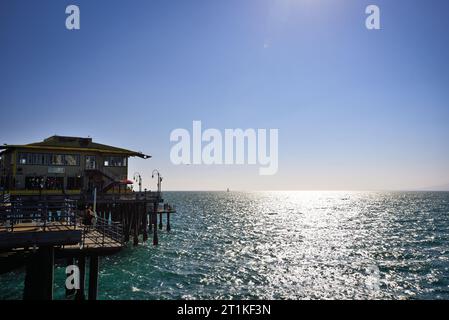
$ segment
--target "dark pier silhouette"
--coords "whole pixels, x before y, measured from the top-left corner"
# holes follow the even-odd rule
[[[129,159],[135,157],[149,160],[151,156],[140,152],[94,142],[92,138],[61,136],[52,136],[40,142],[20,145],[0,145],[0,273],[25,265],[26,272],[23,299],[53,299],[53,274],[55,259],[64,259],[67,266],[76,266],[80,276],[80,288],[75,292],[69,287],[66,291],[67,296],[74,295],[76,299],[85,299],[85,282],[88,282],[88,299],[97,299],[99,257],[119,252],[130,240],[136,247],[140,241],[146,242],[151,236],[154,245],[158,245],[158,215],[160,229],[162,229],[164,213],[167,220],[167,230],[170,231],[170,214],[175,212],[174,208],[164,202],[161,191],[162,178],[158,170],[153,170],[151,178],[157,177],[157,191],[142,191],[142,176],[138,173],[134,173],[134,180],[139,184],[139,191],[135,192],[131,186],[135,181],[127,179]],[[89,271],[89,276],[86,280],[86,267]]]
[[[135,247],[141,242],[145,242],[152,236],[154,245],[158,245],[158,225],[161,230],[165,214],[167,230],[170,230],[170,214],[175,212],[174,208],[167,204],[162,204],[161,192],[134,192],[119,196],[103,195],[96,198],[94,204],[93,199],[69,199],[60,197],[48,197],[44,200],[32,196],[18,197],[4,196],[0,204],[0,249],[2,265],[6,266],[3,271],[9,271],[8,264],[11,260],[11,269],[25,264],[26,272],[23,295],[23,299],[36,300],[53,300],[53,274],[55,259],[64,259],[67,265],[78,265],[80,288],[75,291],[67,289],[66,296],[81,300],[86,299],[86,279],[88,285],[87,290],[87,299],[96,301],[98,288],[99,257],[114,254],[122,250],[131,240]],[[86,225],[84,219],[86,206],[96,206],[96,217],[92,224]],[[16,263],[18,254],[23,257],[22,263]],[[85,270],[89,271],[87,280]]]

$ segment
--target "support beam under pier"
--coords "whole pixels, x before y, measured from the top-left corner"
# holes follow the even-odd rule
[[[54,266],[54,247],[41,247],[36,252],[32,253],[27,262],[26,267],[25,287],[23,297],[24,300],[53,300]]]
[[[79,286],[80,286],[76,293],[75,300],[85,300],[85,279],[86,263],[86,259],[84,255],[82,255],[78,258],[79,278],[80,281]]]
[[[169,211],[166,213],[167,217],[167,224],[166,228],[169,233],[171,231],[170,218],[170,213]]]
[[[75,293],[76,295],[76,289],[68,289],[66,285],[65,294],[66,298],[72,297]],[[66,258],[66,267],[68,267],[75,264],[75,259],[72,257],[68,257],[70,258]]]
[[[97,300],[98,287],[98,283],[99,261],[99,257],[96,255],[91,255],[89,261],[89,281],[88,296],[88,300]]]
[[[163,229],[163,225],[162,218],[163,220],[163,215],[164,214],[160,213],[159,222],[159,229],[162,230]]]

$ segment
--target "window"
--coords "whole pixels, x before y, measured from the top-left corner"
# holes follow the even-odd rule
[[[43,177],[39,176],[27,176],[29,177],[25,177],[25,189],[30,190],[38,190],[44,187],[43,183],[44,179]]]
[[[29,153],[19,153],[17,163],[21,165],[41,165],[46,166],[50,165],[65,166],[79,166],[80,160],[80,156],[75,154],[68,155],[58,154],[51,154]]]
[[[63,159],[63,155],[55,154],[54,153],[51,157],[51,165],[62,165],[64,164]]]
[[[78,176],[74,177],[68,177],[67,180],[67,190],[78,190],[82,189],[82,177]]]
[[[104,164],[104,166],[115,167],[123,167],[127,166],[127,158],[125,157],[111,156],[109,157],[105,157]]]
[[[94,156],[86,156],[85,159],[85,169],[96,169],[96,157]]]
[[[70,166],[78,166],[79,164],[79,155],[65,155],[64,158],[65,165]]]
[[[38,165],[42,165],[42,155],[40,154],[31,154],[31,163],[34,164]]]
[[[47,177],[46,181],[45,182],[45,188],[48,190],[61,190],[63,189],[64,179],[63,177]]]
[[[28,160],[27,162],[27,154],[25,153],[19,153],[18,160],[18,164],[23,164],[21,165],[27,164]]]

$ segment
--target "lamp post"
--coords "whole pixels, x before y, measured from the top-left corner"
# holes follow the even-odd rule
[[[154,206],[155,206],[155,231],[157,228],[156,229],[157,219],[157,211],[158,205],[160,201],[161,193],[161,186],[162,178],[159,171],[156,168],[152,173],[152,178],[154,178],[156,172],[158,178],[157,179],[157,202]],[[160,212],[159,229],[163,230],[162,229],[163,227],[162,220],[162,212]]]
[[[152,178],[154,178],[154,174],[156,173],[158,177],[157,184],[157,190],[160,194],[161,190],[161,183],[163,179],[160,174],[158,170],[156,169],[154,170],[153,170],[152,174]]]
[[[134,174],[134,178],[132,178],[136,181],[137,179],[139,186],[139,192],[143,191],[142,190],[142,178],[140,174],[141,173],[135,172]]]
[[[152,177],[153,179],[156,173],[158,177],[157,187],[158,193],[156,199],[156,201],[152,204],[154,205],[153,210],[152,219],[152,224],[154,224],[153,235],[153,245],[157,245],[158,243],[157,228],[157,221],[158,207],[160,200],[161,184],[162,178],[160,175],[159,171],[155,169],[152,173]],[[159,228],[162,229],[162,213],[160,213],[160,217]]]

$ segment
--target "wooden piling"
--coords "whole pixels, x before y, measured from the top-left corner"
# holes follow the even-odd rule
[[[76,293],[76,289],[68,289],[66,286],[65,293],[65,297],[68,298],[72,296]],[[66,267],[68,267],[72,265],[74,265],[75,262],[73,257],[70,257],[66,259]]]
[[[124,239],[125,243],[129,242],[130,237],[129,228],[129,216],[124,204],[120,204],[120,210],[122,217],[122,223],[124,235]]]
[[[163,216],[162,211],[159,215],[159,229],[162,230],[163,228],[163,224],[162,220]]]
[[[134,211],[135,219],[135,228],[134,232],[135,236],[135,239],[138,245],[139,239],[138,237],[141,232],[142,228],[142,212],[141,207],[142,207],[140,203],[137,203],[135,206],[135,213]]]
[[[75,300],[85,300],[85,279],[86,263],[86,259],[84,255],[81,255],[78,259],[79,276],[80,284],[79,282],[80,287],[77,291],[76,293]]]
[[[53,298],[54,265],[54,247],[41,247],[29,257],[26,266],[25,286],[23,296],[23,300],[52,300]]]
[[[166,214],[167,216],[167,224],[166,228],[169,233],[171,231],[170,220],[170,213],[168,210]]]
[[[146,242],[148,239],[148,218],[146,204],[143,205],[142,220],[142,226],[143,242]]]
[[[153,221],[154,222],[153,235],[153,245],[158,245],[158,241],[157,226],[157,212],[158,204],[156,203],[154,203]]]
[[[139,242],[138,235],[137,219],[136,218],[132,219],[134,220],[133,237],[133,245],[136,246],[137,246]]]
[[[88,296],[88,300],[97,300],[98,287],[98,283],[99,261],[99,257],[96,255],[91,255],[89,261],[89,281]]]

